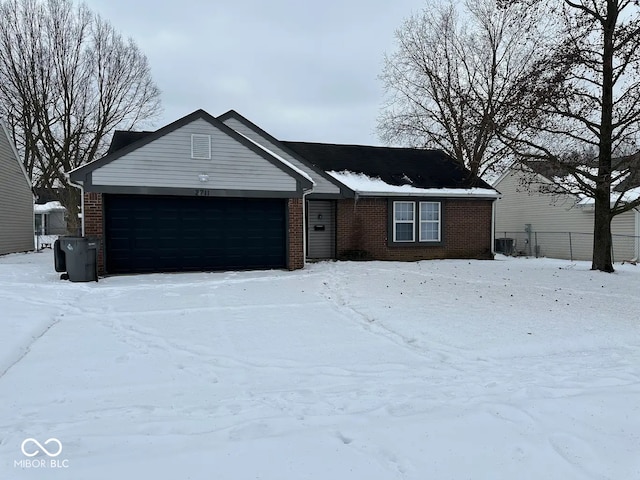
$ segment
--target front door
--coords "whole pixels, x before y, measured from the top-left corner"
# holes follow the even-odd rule
[[[309,200],[307,203],[307,237],[308,241],[307,250],[307,257],[311,259],[331,259],[335,258],[335,248],[336,236],[335,219],[336,215],[335,210],[335,201],[329,200]]]

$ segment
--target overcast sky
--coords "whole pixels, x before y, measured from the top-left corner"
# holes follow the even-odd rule
[[[163,114],[154,127],[158,128],[200,108],[215,116],[234,109],[279,139],[288,140],[381,145],[376,132],[376,122],[385,94],[378,76],[382,68],[384,52],[391,53],[395,48],[394,32],[408,16],[422,9],[425,0],[326,0],[320,3],[301,0],[183,0],[168,2],[153,0],[87,0],[89,7],[107,19],[126,37],[131,37],[148,57],[155,80],[162,92]]]

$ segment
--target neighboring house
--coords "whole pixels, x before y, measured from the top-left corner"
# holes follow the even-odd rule
[[[500,192],[502,196],[496,205],[495,234],[499,244],[502,238],[513,239],[513,253],[579,260],[591,260],[593,248],[594,204],[590,198],[582,198],[572,194],[545,193],[541,186],[552,183],[542,173],[517,168],[510,168],[493,183],[494,188]],[[640,213],[637,208],[613,217],[611,226],[613,238],[613,256],[615,261],[629,261],[638,258],[640,244]]]
[[[268,268],[302,269],[306,259],[365,258],[384,260],[412,260],[442,258],[492,258],[492,206],[499,193],[480,180],[476,179],[440,151],[285,142],[279,141],[233,110],[217,118],[199,110],[154,132],[116,132],[107,156],[69,172],[71,180],[84,189],[84,234],[103,239],[98,261],[100,273],[116,273]]]
[[[17,152],[6,127],[0,121],[0,255],[9,253],[29,251],[34,250],[34,239],[33,232],[34,218],[33,207],[34,201],[30,181],[21,163]]]
[[[35,231],[37,235],[48,235],[52,236],[61,235],[65,235],[69,233],[67,211],[61,200],[66,197],[66,189],[57,187],[34,187],[35,201],[34,211],[35,213]]]
[[[58,201],[51,201],[43,204],[37,204],[34,206],[35,222],[35,231],[36,235],[64,235],[67,233],[66,214],[66,208]]]

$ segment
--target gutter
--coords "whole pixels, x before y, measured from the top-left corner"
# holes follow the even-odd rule
[[[84,237],[85,235],[85,215],[84,192],[84,188],[82,184],[76,183],[72,181],[69,174],[66,174],[70,185],[80,190],[81,198],[81,236]]]
[[[493,257],[494,259],[496,254],[495,249],[495,236],[496,214],[496,203],[498,199],[494,199],[492,203],[492,207],[491,230],[491,244],[490,249]]]
[[[433,198],[456,198],[479,199],[492,199],[494,201],[502,197],[499,193],[470,193],[432,192],[384,192],[366,191],[354,190],[356,197],[360,197],[364,196],[371,197],[410,197]]]

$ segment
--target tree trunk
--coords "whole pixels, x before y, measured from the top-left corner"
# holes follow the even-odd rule
[[[65,188],[61,202],[65,207],[67,211],[67,230],[69,235],[82,235],[81,220],[79,217],[80,211],[80,190],[68,184]]]
[[[612,259],[611,213],[609,196],[607,192],[598,191],[596,196],[594,226],[593,250],[592,265],[591,269],[610,273],[614,271]]]
[[[595,196],[594,241],[592,264],[592,269],[607,272],[613,272],[611,225],[612,216],[611,207],[611,189],[613,122],[614,54],[614,39],[618,13],[618,3],[613,0],[607,0],[607,16],[601,19],[603,31],[602,74],[602,107],[600,123],[598,166],[598,177],[596,181]]]

